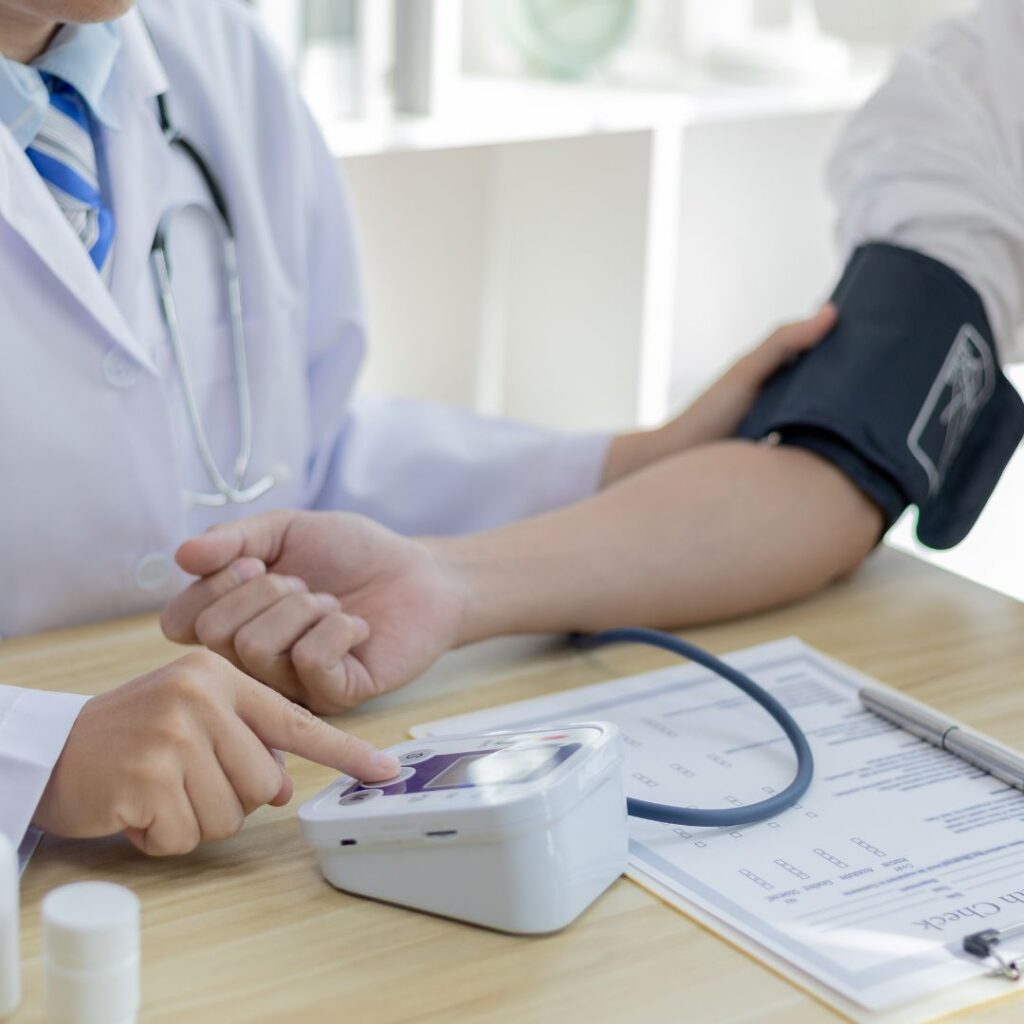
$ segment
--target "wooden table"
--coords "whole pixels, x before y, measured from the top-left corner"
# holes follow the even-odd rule
[[[237,838],[180,858],[148,861],[123,841],[77,842],[45,841],[25,874],[22,918],[25,998],[15,1024],[42,1022],[39,902],[49,888],[76,879],[110,879],[129,885],[141,896],[144,910],[143,1021],[199,1024],[320,1022],[581,1021],[776,1021],[794,1024],[837,1020],[831,1011],[623,878],[561,935],[538,938],[510,937],[336,893],[325,884],[293,818],[296,805],[332,779],[332,772],[292,758],[297,797],[289,808],[257,811]],[[878,553],[859,573],[818,598],[780,611],[687,634],[718,653],[795,633],[814,646],[1012,744],[1024,747],[1024,704],[1020,683],[1024,657],[1024,605],[887,549]],[[671,660],[655,650],[624,648],[586,655],[552,651],[481,678],[479,685],[438,695],[431,687],[413,686],[406,699],[352,713],[341,724],[382,746],[399,742],[412,724],[656,667]],[[96,693],[170,660],[182,650],[163,640],[154,621],[147,618],[5,642],[0,648],[0,678],[6,683]],[[995,1023],[1021,1020],[1024,1001],[1014,997],[962,1018]]]

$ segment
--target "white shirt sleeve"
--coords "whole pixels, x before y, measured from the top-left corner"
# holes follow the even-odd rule
[[[829,184],[839,207],[838,238],[845,255],[861,243],[881,241],[920,251],[953,268],[980,294],[1003,359],[1020,358],[1024,351],[1015,339],[1024,312],[1024,172],[1021,135],[1024,86],[1020,55],[1024,52],[1024,15],[1019,4],[988,0],[973,17],[942,23],[901,55],[888,81],[851,120],[829,168]]]
[[[21,845],[53,768],[82,707],[89,698],[85,696],[20,688],[0,685],[0,828],[17,848]]]
[[[316,508],[343,508],[364,514],[400,532],[451,535],[483,530],[575,502],[593,494],[598,487],[609,443],[607,435],[562,435],[511,420],[481,417],[464,410],[433,403],[361,394],[343,424]]]

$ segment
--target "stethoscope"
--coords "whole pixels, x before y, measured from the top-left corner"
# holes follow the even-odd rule
[[[151,258],[159,291],[160,305],[180,383],[190,427],[204,468],[214,489],[210,492],[188,492],[187,497],[191,504],[209,507],[251,503],[269,491],[278,483],[274,475],[267,475],[248,485],[244,482],[251,463],[253,443],[253,414],[235,235],[229,210],[223,191],[209,166],[193,144],[175,127],[170,118],[166,92],[156,97],[160,129],[168,145],[186,154],[200,174],[213,200],[214,211],[196,203],[169,209],[159,221],[151,248]],[[223,276],[229,314],[238,410],[239,446],[230,479],[223,474],[212,452],[199,409],[187,356],[183,343],[173,290],[168,244],[174,219],[183,211],[191,208],[201,211],[216,228],[221,242]]]

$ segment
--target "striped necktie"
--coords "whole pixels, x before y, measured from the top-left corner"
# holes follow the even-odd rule
[[[56,77],[44,72],[42,76],[49,93],[50,103],[42,125],[26,154],[46,183],[61,209],[86,248],[95,266],[106,279],[109,271],[114,232],[114,221],[111,209],[104,202],[100,187],[90,114],[86,102],[74,88]]]

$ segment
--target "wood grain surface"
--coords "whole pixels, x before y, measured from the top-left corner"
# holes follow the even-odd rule
[[[14,1024],[43,1022],[39,903],[49,888],[77,879],[107,879],[129,885],[143,902],[143,1021],[158,1024],[449,1022],[456,1021],[705,1022],[825,1022],[839,1020],[833,1012],[627,880],[620,880],[566,932],[543,938],[511,937],[337,893],[323,881],[293,817],[298,804],[332,779],[332,772],[291,757],[297,795],[290,807],[257,811],[237,838],[174,859],[148,860],[119,838],[93,842],[44,841],[24,876],[22,922],[25,996]],[[716,653],[792,635],[1009,743],[1024,747],[1024,605],[894,552],[883,549],[858,574],[809,601],[761,616],[686,633]],[[553,650],[486,672],[456,690],[417,686],[405,698],[367,707],[335,722],[382,746],[402,741],[412,724],[604,680],[670,663],[670,656],[644,649],[620,648],[592,654]],[[97,693],[172,659],[182,651],[162,638],[154,619],[144,618],[8,641],[0,645],[0,680],[8,684]],[[1013,997],[958,1019],[1001,1023],[1024,1019],[1024,999]]]

